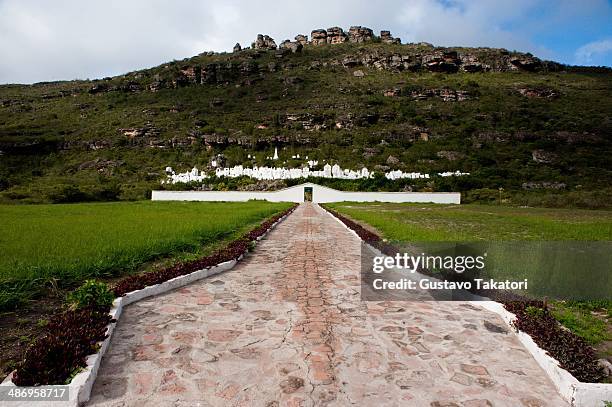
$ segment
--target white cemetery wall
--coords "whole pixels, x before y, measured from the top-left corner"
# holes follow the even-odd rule
[[[161,201],[234,201],[265,200],[273,202],[304,202],[304,187],[311,187],[313,191],[313,202],[320,203],[349,201],[356,202],[393,202],[397,203],[406,202],[460,204],[460,193],[449,193],[393,192],[374,192],[340,191],[311,183],[305,183],[277,191],[152,191],[152,200]]]

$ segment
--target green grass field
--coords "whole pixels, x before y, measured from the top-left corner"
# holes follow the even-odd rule
[[[148,202],[116,203],[0,206],[0,222],[2,228],[0,242],[0,309],[10,308],[50,287],[69,288],[91,277],[112,277],[135,269],[149,260],[178,253],[199,253],[205,246],[236,236],[273,214],[289,207],[289,204],[262,202],[230,203]]]
[[[597,301],[552,301],[553,314],[565,326],[591,344],[597,346],[598,353],[605,357],[612,354],[612,295],[611,280],[605,277],[609,272],[608,268],[597,276],[582,273],[590,267],[561,253],[554,253],[560,257],[554,260],[547,251],[543,256],[538,251],[538,241],[612,241],[612,211],[508,207],[504,206],[365,203],[345,203],[327,205],[359,222],[373,227],[385,238],[396,243],[437,241],[441,242],[504,241],[534,241],[533,252],[504,253],[507,247],[489,248],[489,257],[496,256],[501,259],[504,267],[495,270],[496,276],[502,279],[516,273],[523,277],[527,276],[536,288],[556,286],[559,291],[585,288],[592,294],[596,291],[601,299]],[[543,264],[553,264],[553,272],[541,273]],[[601,278],[602,284],[583,284],[591,279]]]
[[[528,208],[486,205],[449,205],[415,204],[361,203],[335,203],[328,206],[354,219],[371,225],[389,240],[403,242],[426,241],[512,241],[534,240],[547,241],[572,240],[612,240],[612,211],[563,209]]]

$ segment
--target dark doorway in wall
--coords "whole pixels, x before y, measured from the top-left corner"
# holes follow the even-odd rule
[[[310,202],[313,200],[313,188],[311,187],[304,187],[304,201],[307,202],[307,201]]]

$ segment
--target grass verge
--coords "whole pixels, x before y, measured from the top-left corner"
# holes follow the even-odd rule
[[[0,223],[4,226],[0,240],[0,311],[15,309],[26,301],[40,296],[49,289],[60,290],[73,288],[88,278],[113,278],[138,269],[143,263],[166,256],[178,255],[185,256],[201,254],[202,247],[231,237],[274,213],[287,208],[289,204],[262,202],[228,203],[194,202],[140,202],[124,203],[109,203],[56,205],[0,206]]]

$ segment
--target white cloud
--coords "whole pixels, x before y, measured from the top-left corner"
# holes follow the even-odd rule
[[[575,55],[576,63],[582,65],[587,65],[596,64],[606,55],[612,52],[612,39],[603,39],[605,40],[596,41],[588,43],[582,46],[576,50]]]
[[[248,46],[259,33],[271,35],[278,43],[299,33],[309,34],[312,29],[337,25],[346,29],[352,25],[364,25],[376,30],[387,29],[404,41],[425,41],[441,45],[490,46],[528,51],[546,58],[554,58],[553,53],[533,42],[531,35],[536,29],[528,17],[533,9],[547,4],[546,0],[393,0],[378,2],[369,0],[311,0],[307,1],[269,0],[262,2],[231,0],[87,0],[0,0],[0,83],[103,77],[157,65],[170,60],[188,57],[207,50],[229,51],[237,41]]]

